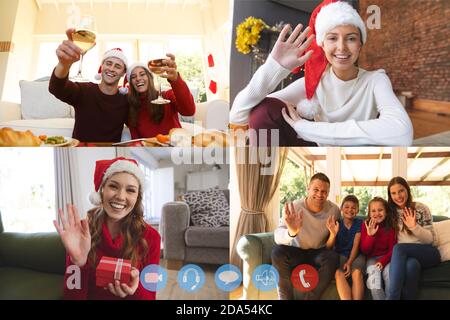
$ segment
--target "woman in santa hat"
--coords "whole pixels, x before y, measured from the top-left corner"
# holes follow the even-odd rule
[[[358,13],[347,2],[332,0],[325,0],[312,14],[309,27],[301,33],[302,26],[298,25],[286,40],[290,26],[284,27],[273,49],[264,65],[259,68],[247,86],[236,97],[230,113],[230,124],[243,126],[247,125],[252,129],[278,129],[280,146],[317,144],[322,145],[389,145],[406,146],[412,143],[413,131],[411,122],[403,107],[394,94],[391,83],[384,70],[368,71],[358,68],[357,63],[362,45],[366,43],[367,37],[365,25]],[[291,71],[305,65],[305,76],[280,91],[270,94]],[[267,141],[254,141],[251,134],[250,143],[262,145]],[[276,144],[270,141],[270,133],[267,144]]]
[[[81,220],[76,207],[72,205],[67,205],[67,216],[59,209],[60,223],[53,221],[60,236],[67,253],[66,264],[66,270],[74,266],[79,267],[81,278],[79,287],[68,285],[70,273],[65,274],[64,298],[69,299],[138,299],[153,300],[157,297],[155,292],[147,291],[139,281],[139,273],[145,267],[152,264],[159,265],[160,251],[160,234],[144,221],[144,215],[142,201],[145,178],[143,173],[135,160],[121,157],[113,159],[97,161],[94,176],[95,191],[89,196],[90,200],[96,207],[88,211],[86,219]],[[112,257],[131,260],[132,267],[130,283],[121,283],[117,280],[104,288],[96,286],[96,267],[103,256]]]
[[[167,135],[172,128],[181,128],[181,124],[179,118],[179,114],[186,116],[190,116],[194,115],[196,106],[192,95],[187,85],[181,76],[177,69],[174,54],[167,54],[168,59],[163,59],[164,67],[154,67],[160,69],[164,72],[160,76],[168,79],[172,89],[161,93],[163,97],[171,102],[163,105],[151,103],[157,98],[158,92],[155,88],[153,80],[153,76],[146,63],[135,63],[128,68],[126,78],[130,85],[128,99],[130,107],[129,111],[128,124],[131,133],[132,139],[154,137],[159,134]]]

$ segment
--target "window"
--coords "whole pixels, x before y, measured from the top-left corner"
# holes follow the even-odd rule
[[[53,152],[52,148],[11,148],[0,150],[0,210],[5,230],[9,232],[46,232],[55,231],[52,221],[54,220],[56,215],[55,206],[55,181]]]
[[[168,202],[174,201],[174,172],[173,167],[156,169],[151,169],[141,164],[140,166],[145,175],[145,191],[143,196],[144,218],[149,224],[157,224],[160,222],[162,214],[162,207]]]
[[[376,196],[381,197],[386,200],[388,199],[387,194],[387,188],[384,186],[348,186],[341,188],[341,195],[342,193],[341,202],[347,195],[351,194],[355,195],[359,201],[359,214],[365,216],[367,215],[368,209],[367,207],[370,200]],[[342,203],[337,203],[338,207]]]
[[[153,40],[145,40],[139,41],[139,61],[147,61],[161,57],[165,57],[166,53],[171,53],[175,55],[178,69],[180,73],[190,89],[195,101],[205,101],[206,97],[206,91],[204,79],[204,74],[203,51],[202,43],[200,38],[167,38],[169,39]]]
[[[152,220],[156,220],[156,217],[152,216],[151,211],[146,209],[152,207],[152,191],[151,187],[153,175],[153,171],[151,170],[147,167],[141,164],[139,166],[144,173],[145,175],[145,185],[143,197],[144,217],[145,220],[148,221]]]
[[[430,208],[432,215],[441,215],[445,216],[450,217],[450,186],[411,186],[411,191],[414,201],[418,201],[426,205]]]
[[[51,76],[53,70],[58,63],[58,59],[56,55],[56,51],[61,42],[59,41],[55,41],[51,42],[39,42],[39,50],[38,61],[36,67],[35,78],[38,79]],[[98,46],[96,46],[88,51],[83,58],[82,75],[89,80],[93,81],[99,67],[99,50]],[[70,77],[73,77],[77,75],[79,68],[79,62],[76,62],[71,68],[69,74]]]
[[[82,75],[91,81],[95,82],[95,76],[100,66],[102,56],[105,51],[115,48],[121,48],[124,53],[128,58],[130,64],[136,61],[145,62],[154,58],[165,57],[165,53],[173,53],[176,57],[177,65],[180,73],[188,85],[196,101],[206,101],[205,73],[205,63],[206,57],[203,51],[202,37],[179,37],[129,36],[124,39],[122,35],[120,39],[109,36],[97,38],[97,45],[87,52],[83,58]],[[36,78],[49,77],[58,61],[55,51],[63,39],[56,38],[40,37],[38,40],[38,57],[35,74]],[[79,65],[79,61],[71,67],[70,74],[71,78],[78,73]]]
[[[279,189],[280,193],[280,215],[286,202],[287,202],[303,198],[307,196],[307,192],[308,178],[304,169],[289,158],[286,161],[283,172],[280,179],[280,185]]]

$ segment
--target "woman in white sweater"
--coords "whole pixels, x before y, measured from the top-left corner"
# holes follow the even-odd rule
[[[394,93],[389,79],[383,70],[367,71],[357,67],[357,62],[362,45],[366,42],[367,35],[364,23],[359,15],[348,3],[332,0],[325,0],[312,14],[309,27],[300,35],[302,25],[297,26],[290,36],[285,40],[291,26],[285,26],[266,62],[256,72],[248,85],[236,96],[230,114],[230,123],[236,125],[249,125],[250,129],[279,129],[279,145],[305,145],[305,141],[311,141],[321,145],[387,145],[406,146],[412,143],[413,131],[410,119]],[[277,92],[271,93],[290,72],[305,63],[305,77],[296,81],[284,89]],[[304,42],[308,31],[312,35]],[[309,51],[302,55],[308,47]],[[265,142],[259,141],[260,146]],[[251,144],[257,143],[254,139]]]
[[[387,292],[387,299],[393,300],[402,299],[410,300],[417,298],[418,286],[422,269],[431,267],[440,263],[440,254],[437,248],[433,246],[435,238],[432,222],[432,216],[429,208],[424,204],[413,201],[409,185],[405,179],[401,177],[393,177],[388,185],[388,202],[396,214],[398,225],[397,243],[394,247],[389,270],[390,283]]]

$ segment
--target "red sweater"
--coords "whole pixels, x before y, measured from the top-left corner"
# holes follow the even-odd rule
[[[96,286],[95,276],[96,270],[88,262],[85,266],[81,267],[81,289],[74,289],[70,290],[67,286],[67,279],[71,274],[65,274],[64,289],[64,299],[80,300],[84,299],[95,300],[112,300],[114,299],[121,300],[122,298],[112,295],[109,291]],[[102,227],[103,233],[103,238],[97,250],[97,260],[96,265],[98,264],[102,256],[121,258],[120,251],[124,237],[120,235],[113,240],[105,223]],[[159,264],[160,258],[160,236],[156,230],[149,226],[144,232],[144,238],[146,239],[148,246],[147,260],[145,265],[139,264],[136,268],[141,272],[144,267],[151,264]],[[140,283],[134,295],[124,298],[131,300],[155,300],[157,293],[148,291]],[[68,255],[66,258],[66,268],[72,264]]]
[[[164,108],[164,115],[160,123],[152,121],[147,110],[148,101],[144,97],[138,113],[137,126],[135,127],[130,127],[130,131],[132,139],[154,137],[158,134],[168,134],[171,128],[181,128],[181,126],[178,115],[179,113],[184,116],[192,116],[195,112],[195,103],[192,95],[190,92],[188,87],[179,74],[177,81],[169,81],[173,89],[163,92],[163,97],[171,101],[171,103],[160,106],[160,107]]]
[[[72,137],[82,142],[120,142],[123,129],[128,117],[128,111],[129,107],[128,103],[127,96],[119,93],[112,95],[103,94],[96,83],[82,83],[72,82],[67,79],[58,79],[53,72],[49,83],[49,92],[59,99],[73,106],[75,110],[75,122]]]
[[[390,262],[394,245],[397,243],[396,235],[395,234],[395,230],[391,227],[387,232],[384,225],[380,225],[377,231],[374,236],[368,236],[367,231],[365,224],[362,222],[361,234],[360,251],[364,254],[369,258],[378,256],[382,256],[376,261],[381,263],[384,267]]]

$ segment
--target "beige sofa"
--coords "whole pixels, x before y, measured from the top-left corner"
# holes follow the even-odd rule
[[[0,101],[0,128],[5,127],[10,127],[15,130],[22,131],[29,130],[36,135],[44,135],[51,136],[55,135],[71,137],[74,124],[74,112],[73,107],[57,99],[48,92],[48,80],[26,81],[20,81],[21,95],[21,103],[16,103],[4,101]],[[226,131],[228,123],[229,103],[223,100],[213,100],[202,103],[197,103],[196,108],[196,112],[193,118],[193,123],[184,121],[181,122],[182,126],[196,134],[200,132],[204,129],[214,129]],[[131,139],[129,129],[124,127],[122,138],[122,142]]]

